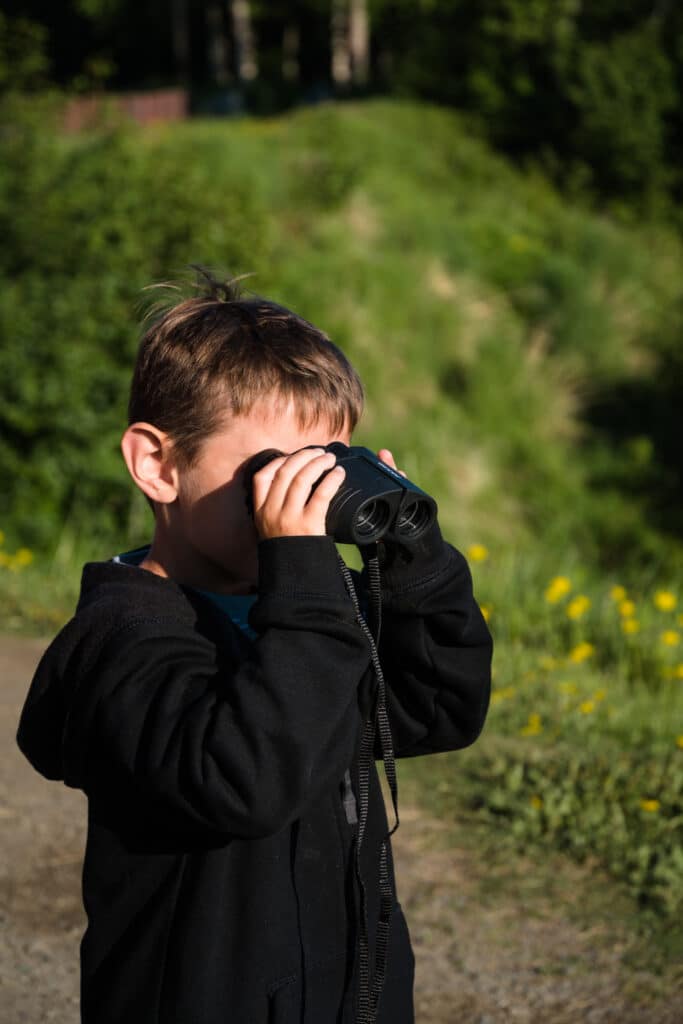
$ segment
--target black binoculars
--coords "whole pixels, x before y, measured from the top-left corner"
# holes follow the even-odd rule
[[[326,518],[326,533],[338,542],[365,545],[384,539],[403,544],[409,544],[417,540],[426,532],[436,519],[437,507],[435,500],[410,481],[384,463],[370,450],[361,446],[348,447],[339,441],[325,446],[324,451],[334,453],[337,458],[336,464],[344,467],[346,474],[338,490],[331,499]],[[248,511],[253,515],[253,475],[272,460],[285,454],[277,449],[267,449],[254,455],[246,464],[244,478]],[[313,491],[330,470],[326,470],[312,486]]]

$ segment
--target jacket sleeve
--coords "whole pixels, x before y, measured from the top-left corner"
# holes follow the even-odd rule
[[[370,661],[369,645],[358,624],[340,571],[335,545],[326,537],[290,537],[266,540],[259,545],[259,598],[250,612],[250,623],[261,633],[249,657],[228,674],[216,668],[216,646],[189,626],[158,619],[138,620],[109,638],[79,684],[64,736],[65,782],[83,789],[89,797],[105,796],[101,806],[111,807],[113,801],[144,809],[169,828],[207,827],[224,835],[254,838],[275,833],[300,816],[325,788],[341,779],[352,758],[361,718],[356,689]]]
[[[380,547],[382,619],[378,652],[385,680],[387,708],[395,757],[408,757],[460,749],[473,743],[481,733],[489,706],[493,641],[483,616],[474,597],[470,570],[463,554],[444,541],[437,522],[419,544],[392,550]],[[378,734],[373,754],[378,761],[382,756]],[[367,563],[360,580],[365,591],[368,586]]]

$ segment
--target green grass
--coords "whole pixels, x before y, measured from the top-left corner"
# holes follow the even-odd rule
[[[572,560],[525,559],[523,565],[517,555],[493,553],[473,567],[476,593],[489,618],[495,644],[492,701],[484,733],[472,748],[445,757],[436,773],[430,764],[409,766],[426,799],[440,815],[473,814],[522,850],[529,843],[550,844],[581,860],[594,857],[625,885],[642,907],[673,921],[683,906],[683,614],[680,587],[670,578],[640,580],[625,587],[623,578],[605,578]]]

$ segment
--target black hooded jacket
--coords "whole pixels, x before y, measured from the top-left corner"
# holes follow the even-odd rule
[[[258,597],[248,617],[259,638],[252,642],[201,592],[132,566],[99,561],[85,564],[77,612],[49,645],[37,668],[20,719],[16,742],[40,774],[84,791],[88,798],[88,828],[82,883],[88,925],[81,943],[81,1018],[84,1024],[347,1024],[357,1021],[359,889],[352,860],[358,820],[350,804],[358,793],[358,750],[375,683],[368,637],[359,624],[333,541],[327,537],[282,537],[260,542]],[[482,730],[489,702],[492,639],[472,592],[471,576],[464,555],[443,541],[437,524],[405,562],[386,563],[382,577],[382,623],[379,647],[394,756],[407,757],[461,748],[473,742]],[[389,859],[393,898],[384,983],[376,1016],[380,1024],[412,1024],[414,958]],[[370,965],[374,964],[379,906],[379,850],[389,829],[377,771],[371,762],[367,822],[359,856],[366,893]],[[363,605],[368,574],[351,573]],[[373,757],[383,756],[377,736]]]

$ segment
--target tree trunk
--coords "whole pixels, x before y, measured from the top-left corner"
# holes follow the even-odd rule
[[[238,81],[250,81],[256,78],[258,74],[258,68],[249,0],[231,0],[231,5],[235,51],[235,64]]]
[[[352,77],[354,83],[360,85],[366,84],[368,80],[369,62],[369,26],[367,6],[367,0],[350,0],[349,48]]]
[[[287,24],[284,29],[282,41],[282,75],[285,80],[295,82],[299,80],[300,76],[299,51],[300,45],[300,33],[299,26],[295,24]]]
[[[212,81],[217,85],[224,86],[230,81],[230,75],[228,64],[228,48],[225,33],[223,13],[221,0],[208,0],[206,7],[207,51],[208,64]]]
[[[349,0],[332,0],[330,28],[331,32],[331,73],[334,84],[339,87],[347,87],[351,78],[351,56],[349,44],[349,22],[347,5]]]
[[[185,85],[188,83],[190,74],[190,49],[189,22],[187,6],[187,0],[172,0],[171,7],[171,20],[172,42],[176,72],[180,81]]]

